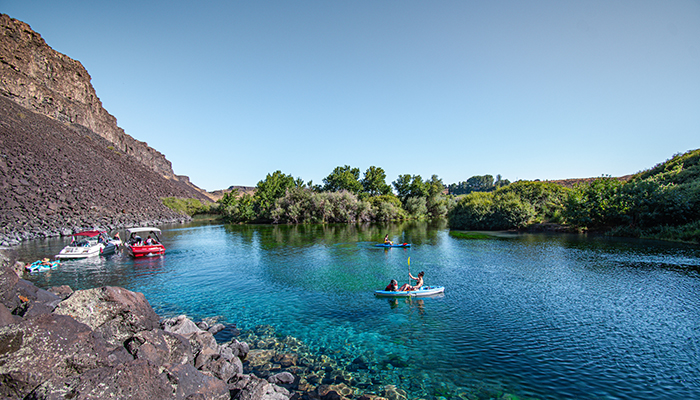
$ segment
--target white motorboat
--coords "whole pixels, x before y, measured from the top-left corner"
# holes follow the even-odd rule
[[[68,246],[64,247],[56,257],[58,259],[80,259],[104,255],[112,254],[116,251],[117,247],[111,240],[105,231],[92,230],[90,231],[85,231],[74,234],[71,242]]]

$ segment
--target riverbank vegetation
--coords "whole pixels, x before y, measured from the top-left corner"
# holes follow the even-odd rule
[[[212,212],[211,206],[198,199],[189,198],[167,197],[161,199],[162,203],[167,207],[175,211],[192,216],[198,214],[204,214]]]
[[[521,181],[489,191],[472,192],[462,197],[448,215],[451,229],[473,230],[522,229],[548,223],[565,224],[572,230],[604,232],[610,235],[671,240],[700,243],[700,150],[694,150],[673,157],[649,170],[638,173],[626,181],[610,177],[603,177],[568,188],[549,182],[527,182]]]
[[[444,185],[436,174],[426,181],[419,175],[401,175],[392,183],[394,191],[386,182],[386,174],[381,167],[372,166],[365,171],[364,176],[360,179],[360,169],[347,166],[337,167],[323,180],[323,184],[306,183],[301,179],[276,171],[257,183],[255,194],[241,194],[234,190],[226,194],[218,202],[218,211],[226,223],[248,223],[252,222],[273,223],[348,223],[382,221],[396,221],[410,219],[428,219],[445,217],[454,202],[452,198],[444,194]]]
[[[466,181],[446,186],[436,174],[426,181],[419,175],[402,174],[389,185],[384,170],[373,165],[361,177],[359,169],[348,166],[336,167],[319,185],[276,171],[257,183],[254,194],[230,191],[213,206],[189,199],[166,198],[162,201],[171,208],[188,214],[215,213],[226,223],[266,223],[281,224],[352,223],[423,220],[447,217],[450,228],[456,231],[551,229],[580,232],[597,232],[612,235],[700,243],[700,149],[675,156],[663,163],[625,179],[604,176],[569,187],[554,182],[526,181],[511,182],[498,175],[473,176]]]

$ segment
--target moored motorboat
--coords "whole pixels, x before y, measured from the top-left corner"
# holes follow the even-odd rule
[[[128,238],[126,242],[126,249],[130,255],[136,258],[157,256],[165,254],[165,248],[161,242],[159,236],[162,230],[152,227],[127,228]],[[149,235],[145,240],[140,235],[146,233]]]
[[[423,286],[417,290],[409,291],[396,291],[378,290],[374,292],[375,296],[380,297],[424,297],[431,296],[439,294],[444,293],[444,286]]]
[[[112,254],[116,251],[117,246],[113,243],[105,231],[95,230],[85,231],[74,234],[71,242],[68,246],[64,247],[56,257],[58,259],[79,259]]]

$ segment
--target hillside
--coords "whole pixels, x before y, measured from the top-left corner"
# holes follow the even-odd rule
[[[87,129],[63,124],[27,110],[0,95],[0,199],[0,243],[31,238],[57,235],[65,229],[77,229],[98,226],[108,228],[137,225],[148,222],[152,223],[176,221],[187,219],[162,205],[160,198],[172,196],[208,200],[205,196],[182,182],[167,179],[111,146],[109,142]]]
[[[120,227],[182,221],[190,218],[174,212],[162,205],[161,197],[197,198],[205,202],[211,201],[205,192],[190,183],[187,177],[174,175],[170,162],[159,152],[132,138],[116,125],[116,119],[105,111],[90,82],[90,76],[80,63],[51,49],[27,24],[0,13],[0,199],[0,245],[14,244],[25,239],[68,234],[75,230],[96,227],[111,229]]]
[[[575,187],[577,185],[584,184],[588,184],[594,181],[600,177],[596,177],[594,178],[576,178],[557,180],[553,180],[545,181],[557,184],[564,187],[571,188]],[[626,182],[630,180],[633,175],[626,175],[624,176],[611,178],[621,181],[619,182]]]
[[[635,181],[654,179],[661,183],[680,185],[700,185],[700,149],[697,149],[673,156],[671,159],[659,164],[652,168],[634,175],[631,179]]]

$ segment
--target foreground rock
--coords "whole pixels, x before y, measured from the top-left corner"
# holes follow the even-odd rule
[[[280,376],[267,380],[243,373],[243,361],[249,353],[248,345],[234,339],[227,343],[217,344],[213,332],[221,328],[220,324],[201,327],[184,316],[161,322],[142,294],[115,287],[106,287],[72,292],[65,287],[56,289],[62,296],[37,288],[21,278],[10,268],[0,267],[0,398],[19,399],[104,399],[256,399],[285,400],[292,397],[288,390],[276,384],[293,381],[293,376]]]

